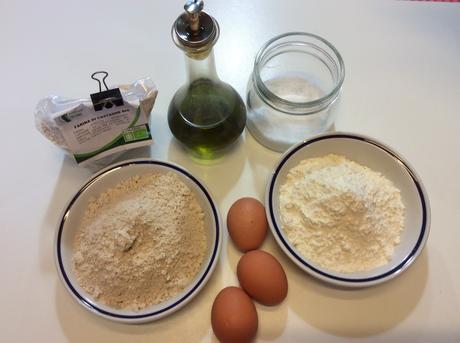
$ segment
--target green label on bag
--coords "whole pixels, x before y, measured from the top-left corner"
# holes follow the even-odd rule
[[[126,143],[127,142],[128,142],[140,140],[147,138],[149,138],[149,132],[145,124],[141,126],[133,127],[124,131],[123,133],[123,137]]]

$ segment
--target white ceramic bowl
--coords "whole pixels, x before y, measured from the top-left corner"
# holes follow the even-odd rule
[[[269,180],[266,191],[266,211],[270,227],[280,247],[298,266],[308,273],[322,280],[336,285],[354,287],[362,287],[374,285],[386,281],[399,275],[411,265],[421,252],[426,242],[430,226],[430,209],[427,195],[420,179],[414,170],[404,158],[386,145],[372,138],[356,134],[336,132],[317,136],[299,143],[290,148],[282,157],[280,161],[275,167]],[[279,188],[285,181],[288,171],[302,160],[313,157],[320,157],[331,153],[342,155],[347,158],[381,173],[400,189],[403,203],[406,209],[405,223],[400,244],[395,247],[393,257],[389,263],[381,267],[365,272],[347,274],[334,272],[323,268],[301,255],[290,243],[283,231],[279,213]]]
[[[55,260],[59,275],[67,290],[79,303],[92,312],[103,317],[116,321],[128,323],[138,323],[156,320],[172,313],[187,304],[203,287],[210,277],[219,258],[222,240],[222,226],[218,209],[205,186],[186,170],[176,165],[166,162],[156,161],[148,159],[137,159],[115,164],[106,168],[90,178],[72,198],[66,206],[58,226],[55,242]],[[167,301],[147,308],[141,311],[130,311],[114,309],[99,302],[87,293],[79,286],[74,274],[72,263],[73,247],[74,238],[79,228],[83,214],[90,198],[94,197],[123,180],[132,176],[153,173],[159,173],[174,172],[194,193],[205,214],[205,227],[208,231],[208,249],[201,270],[192,282],[182,293]]]

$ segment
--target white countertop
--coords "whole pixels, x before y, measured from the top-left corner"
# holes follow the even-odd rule
[[[53,259],[53,240],[57,221],[65,203],[90,174],[39,134],[34,128],[33,109],[39,99],[50,93],[74,97],[86,96],[97,89],[89,74],[101,68],[110,72],[109,84],[126,83],[150,75],[160,89],[151,120],[155,142],[151,149],[151,157],[180,163],[205,182],[218,202],[223,218],[232,203],[241,196],[263,197],[268,174],[280,155],[261,147],[246,131],[238,146],[217,165],[199,166],[183,154],[171,137],[166,118],[167,107],[174,92],[184,81],[183,56],[170,39],[171,25],[182,9],[183,1],[82,1],[70,2],[44,0],[40,1],[1,1],[0,6],[0,113],[3,150],[0,184],[0,227],[2,231],[0,254],[1,285],[0,302],[0,340],[4,342],[183,342],[216,341],[210,326],[210,307],[215,296],[222,287],[237,284],[235,269],[240,254],[225,237],[220,263],[209,283],[193,301],[174,315],[154,323],[134,326],[118,324],[99,318],[85,310],[69,296],[58,278]],[[279,258],[286,270],[289,282],[289,296],[280,306],[271,308],[257,305],[260,323],[257,340],[283,342],[460,342],[460,228],[459,224],[460,114],[460,4],[395,1],[209,1],[205,7],[221,24],[221,37],[215,48],[217,68],[221,78],[234,86],[243,96],[256,51],[270,37],[288,31],[303,31],[316,33],[331,41],[341,53],[345,61],[346,75],[339,117],[335,129],[366,134],[386,142],[406,157],[421,176],[429,194],[432,211],[431,234],[423,254],[403,275],[383,285],[363,290],[338,290],[327,286],[306,275],[286,258],[270,236],[262,246]]]

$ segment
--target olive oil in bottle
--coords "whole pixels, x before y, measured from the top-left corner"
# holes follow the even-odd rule
[[[212,159],[219,156],[225,149],[239,137],[245,126],[246,114],[244,103],[238,94],[228,85],[222,82],[214,82],[208,79],[199,79],[179,89],[170,104],[168,112],[168,121],[170,129],[175,137],[191,150],[194,155],[206,159]]]
[[[229,146],[237,140],[244,129],[246,120],[246,109],[243,101],[237,92],[229,85],[219,79],[216,72],[212,48],[217,40],[219,33],[219,27],[214,18],[203,12],[203,2],[199,0],[188,1],[184,7],[186,11],[175,22],[173,28],[173,39],[177,46],[184,50],[187,70],[187,82],[175,94],[169,106],[168,113],[168,123],[172,133],[193,155],[202,159],[213,159],[219,157],[225,150]]]

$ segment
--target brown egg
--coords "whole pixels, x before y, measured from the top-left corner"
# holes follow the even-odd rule
[[[227,216],[227,225],[230,236],[239,250],[244,252],[256,249],[261,245],[266,235],[268,225],[264,207],[257,199],[247,197],[237,200],[231,207]]]
[[[264,305],[276,305],[283,301],[287,295],[288,285],[286,275],[280,263],[270,254],[266,252],[258,250],[254,250],[246,253],[241,258],[237,267],[237,274],[241,287],[254,299]]]
[[[258,326],[258,319],[256,310],[254,304],[247,294],[240,288],[236,287],[227,287],[220,291],[213,303],[211,314],[211,320],[212,328],[216,337],[223,343],[244,343],[252,341],[256,334]]]

